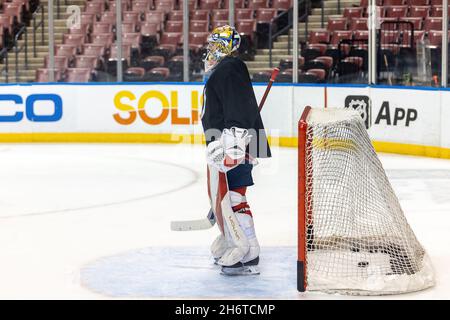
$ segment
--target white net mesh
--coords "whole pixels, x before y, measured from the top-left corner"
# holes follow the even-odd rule
[[[372,145],[359,113],[346,109],[312,109],[306,121],[308,125],[306,137],[306,191],[306,280],[308,289],[351,294],[393,294],[420,290],[432,286],[434,282],[431,265],[422,246],[418,241],[405,218],[399,203]]]

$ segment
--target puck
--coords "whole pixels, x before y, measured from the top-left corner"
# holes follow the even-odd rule
[[[365,261],[360,262],[358,263],[358,267],[363,268],[367,267],[369,264],[369,262]]]

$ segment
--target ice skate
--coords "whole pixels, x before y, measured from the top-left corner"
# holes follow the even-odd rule
[[[259,275],[260,271],[258,266],[259,262],[259,257],[256,257],[256,258],[250,261],[244,263],[240,262],[239,262],[232,266],[222,266],[221,270],[221,274],[229,276],[250,275]]]

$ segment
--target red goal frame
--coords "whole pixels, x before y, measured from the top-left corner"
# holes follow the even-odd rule
[[[308,145],[312,142],[307,139],[307,133],[308,125],[306,121],[311,110],[311,106],[306,106],[298,123],[298,209],[298,249],[297,272],[297,290],[301,292],[306,291],[307,286],[306,271],[307,273],[306,256],[307,247],[306,222],[307,215],[311,216],[311,212],[307,212],[306,194],[307,184],[311,184],[311,182],[307,182],[306,166]]]

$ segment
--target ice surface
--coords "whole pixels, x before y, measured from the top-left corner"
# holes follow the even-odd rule
[[[197,247],[159,248],[155,247],[136,250],[100,259],[84,267],[81,272],[81,282],[87,287],[97,292],[110,296],[118,297],[173,298],[245,298],[250,299],[254,298],[267,299],[273,298],[290,299],[298,297],[296,286],[296,247],[273,247],[263,248],[259,267],[262,275],[238,276],[226,276],[220,274],[220,267],[214,264],[207,247]]]
[[[273,148],[274,158],[262,161],[254,173],[255,186],[248,189],[248,200],[254,213],[256,230],[263,250],[261,256],[262,276],[230,279],[220,275],[209,259],[208,247],[217,234],[217,227],[205,231],[189,232],[170,232],[170,221],[203,218],[208,213],[204,152],[203,146],[135,144],[0,144],[0,298],[82,298],[93,299],[113,297],[176,298],[208,298],[223,297],[242,298],[355,299],[351,297],[311,293],[299,294],[295,292],[295,248],[297,241],[296,191],[297,159],[296,150]],[[387,298],[421,299],[450,298],[450,276],[447,269],[450,261],[450,161],[446,160],[383,154],[380,157],[409,222],[416,235],[427,251],[437,275],[435,288],[421,292]],[[198,284],[208,283],[207,287]]]

